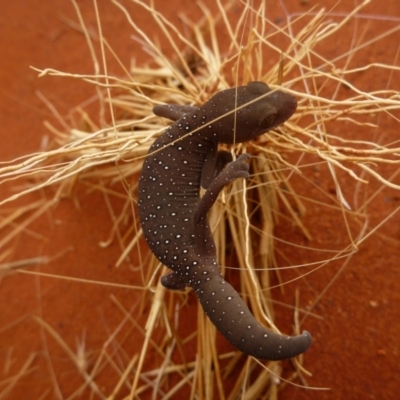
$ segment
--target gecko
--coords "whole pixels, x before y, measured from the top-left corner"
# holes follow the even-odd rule
[[[244,353],[258,359],[281,360],[299,355],[308,349],[312,341],[310,333],[306,331],[296,337],[278,334],[262,326],[254,317],[238,293],[223,277],[218,266],[215,245],[207,218],[208,212],[225,186],[239,178],[247,179],[249,175],[249,154],[241,154],[234,161],[230,152],[218,150],[218,143],[232,144],[249,141],[285,122],[297,109],[297,102],[294,96],[279,90],[272,90],[265,82],[253,81],[245,85],[220,91],[200,106],[171,104],[157,105],[153,108],[154,114],[174,121],[152,144],[144,161],[138,187],[138,209],[143,234],[151,250],[158,260],[172,271],[161,278],[162,285],[168,289],[182,290],[190,286],[197,296],[205,313],[219,331],[231,344]],[[201,187],[206,191],[200,196]]]

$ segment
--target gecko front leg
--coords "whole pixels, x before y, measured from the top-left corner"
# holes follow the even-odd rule
[[[212,253],[214,250],[214,243],[210,235],[207,219],[208,212],[214,204],[223,188],[230,183],[239,178],[247,179],[249,176],[249,165],[246,161],[250,159],[250,155],[245,153],[241,155],[235,160],[227,164],[225,168],[209,185],[205,193],[198,203],[194,213],[195,235],[195,243],[199,255]]]

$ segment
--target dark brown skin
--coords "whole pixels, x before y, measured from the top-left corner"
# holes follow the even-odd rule
[[[229,153],[217,151],[218,143],[237,143],[251,140],[286,121],[296,110],[297,103],[294,97],[281,91],[273,91],[263,82],[251,82],[244,86],[220,91],[200,107],[172,105],[155,106],[153,113],[176,121],[154,142],[144,163],[139,183],[138,205],[143,233],[152,251],[159,260],[173,271],[162,278],[162,284],[169,289],[178,290],[189,286],[193,288],[206,314],[227,340],[244,353],[260,359],[279,360],[293,357],[306,351],[312,342],[311,336],[306,330],[301,335],[293,337],[276,334],[258,323],[233,287],[223,279],[217,263],[215,247],[207,219],[207,214],[223,188],[237,178],[248,178],[248,154],[242,154],[233,162]],[[207,189],[203,197],[199,196],[200,186]]]

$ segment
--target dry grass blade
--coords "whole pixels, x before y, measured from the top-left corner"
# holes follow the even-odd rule
[[[60,336],[53,328],[40,318],[36,316],[33,316],[33,319],[48,333],[52,336],[54,340],[56,340],[70,358],[71,360],[77,367],[81,365],[80,361],[77,354],[75,354]],[[105,399],[105,396],[101,392],[96,383],[94,382],[92,377],[84,370],[78,368],[80,373],[86,381],[86,384],[90,386],[94,392],[102,398]]]
[[[33,372],[34,368],[30,368],[36,357],[36,355],[35,354],[31,354],[26,361],[18,373],[13,377],[7,379],[0,382],[0,387],[4,385],[7,385],[4,389],[0,391],[0,399],[2,400],[7,398],[9,393],[11,392],[14,386],[18,384],[19,380],[26,375],[32,372]]]

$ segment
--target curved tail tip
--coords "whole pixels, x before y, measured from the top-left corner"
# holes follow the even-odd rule
[[[306,330],[303,330],[302,335],[310,338],[310,341],[312,341],[312,337],[310,333]]]
[[[302,352],[306,351],[310,346],[312,343],[312,337],[310,333],[308,331],[304,330],[301,335],[303,337],[304,337],[303,343],[304,349]]]

